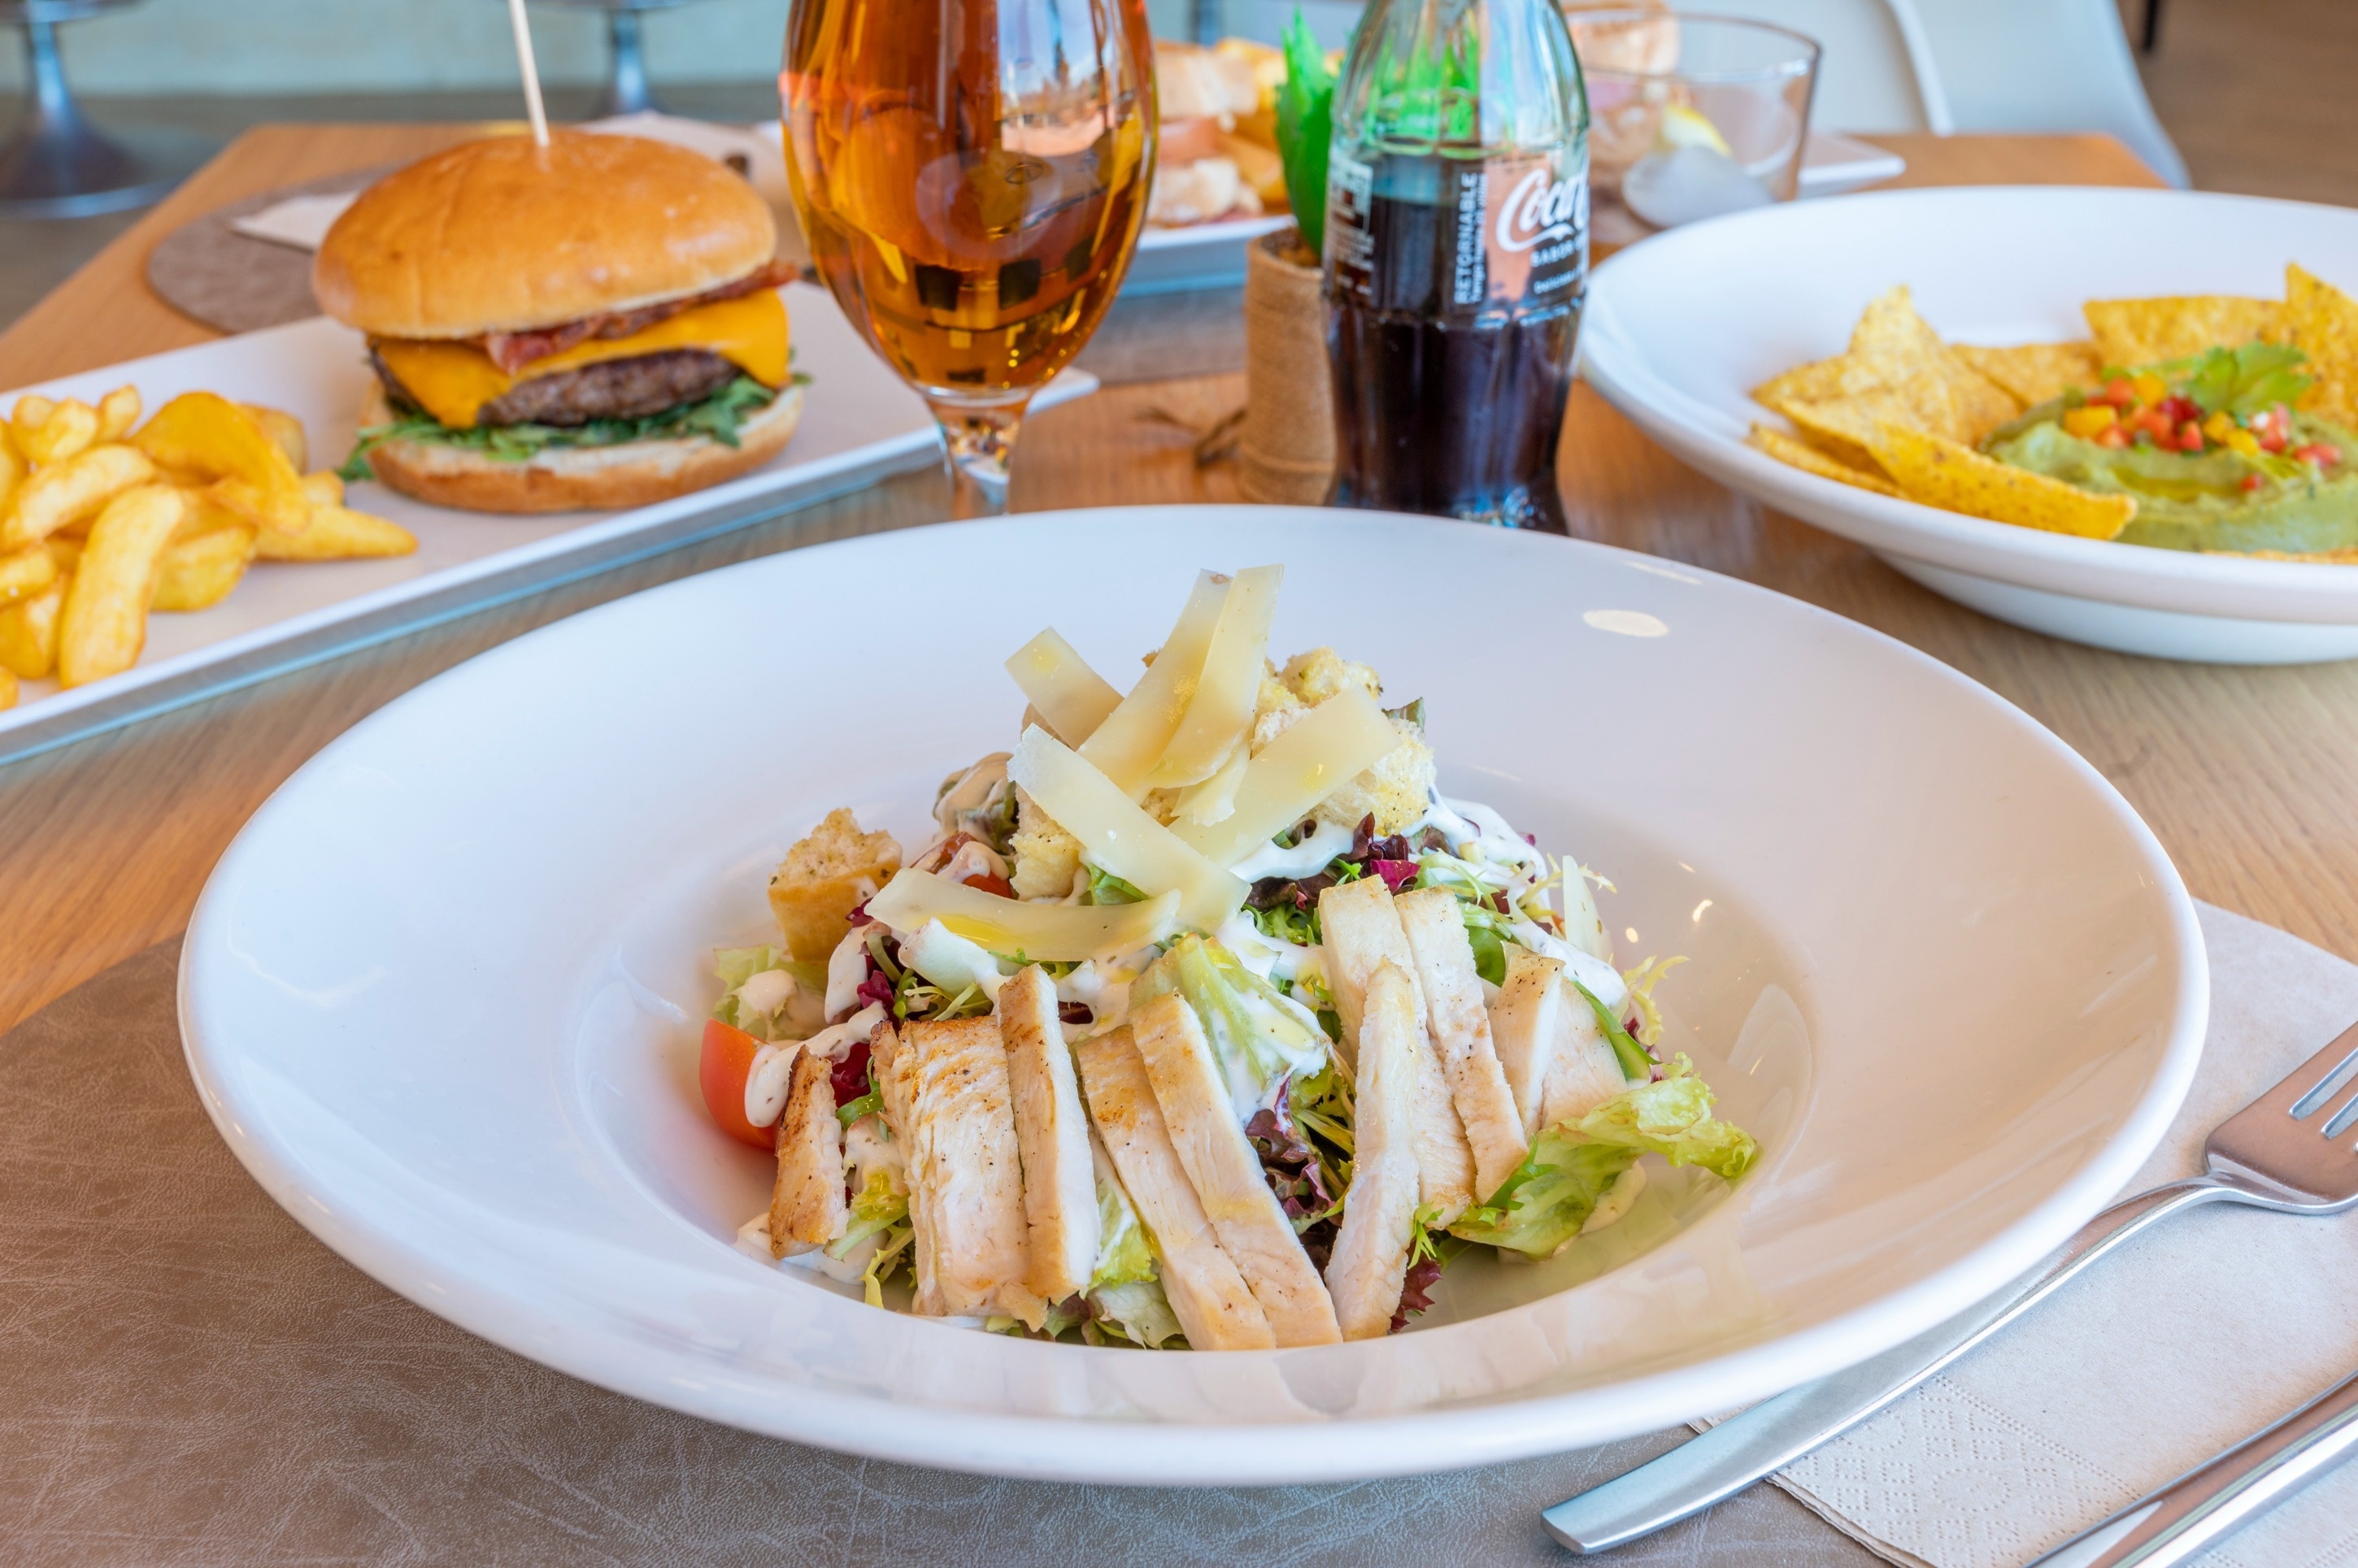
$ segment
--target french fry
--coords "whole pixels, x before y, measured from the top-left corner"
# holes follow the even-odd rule
[[[299,535],[308,524],[308,506],[295,466],[253,413],[214,393],[186,393],[163,406],[132,440],[153,461],[173,470],[186,470],[212,481],[209,487],[212,498],[266,531]]]
[[[0,711],[16,706],[19,695],[18,678],[14,673],[0,665]]]
[[[17,490],[8,509],[0,517],[0,552],[18,550],[96,514],[117,496],[154,477],[153,464],[136,449],[121,443],[94,447],[67,460],[36,470]]]
[[[17,442],[25,457],[38,468],[65,461],[94,445],[101,424],[98,409],[75,398],[58,403],[46,420],[30,431],[18,430]]]
[[[54,670],[59,618],[69,582],[62,578],[43,592],[0,608],[0,665],[23,679],[43,679]]]
[[[256,418],[265,433],[287,458],[291,466],[298,474],[308,467],[308,439],[303,424],[291,414],[262,405],[242,404],[241,407]]]
[[[101,442],[117,441],[123,438],[137,422],[143,406],[140,394],[135,385],[125,385],[107,394],[99,404],[100,427],[97,440]]]
[[[5,424],[0,424],[0,517],[5,517],[11,498],[28,474],[29,466],[18,453]]]
[[[60,578],[70,575],[76,568],[84,547],[84,541],[81,539],[53,536],[44,541],[42,546],[56,563]]]
[[[187,505],[182,492],[168,485],[145,484],[121,493],[109,503],[91,530],[89,543],[67,590],[56,650],[60,684],[70,688],[128,669],[135,663],[145,644],[148,602],[154,595],[162,554]]]
[[[40,395],[27,395],[19,398],[10,416],[10,423],[21,449],[22,438],[47,421],[56,406],[55,400]]]
[[[149,607],[152,611],[180,612],[200,611],[221,601],[234,589],[254,555],[257,529],[241,519],[195,536],[175,539],[163,550]]]
[[[0,605],[5,605],[44,591],[63,575],[52,555],[43,546],[33,546],[0,557]]]
[[[259,534],[257,558],[280,561],[312,561],[395,557],[412,554],[418,546],[414,535],[390,521],[337,505],[314,505],[308,528],[301,535],[289,536],[265,529]]]
[[[316,505],[341,505],[345,500],[344,481],[332,470],[303,474],[301,481],[306,496]]]

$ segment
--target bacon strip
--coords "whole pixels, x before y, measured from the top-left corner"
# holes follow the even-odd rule
[[[519,332],[490,332],[471,341],[503,372],[514,376],[532,362],[560,353],[587,341],[623,339],[688,309],[750,295],[763,288],[775,288],[800,276],[798,268],[774,258],[751,275],[699,295],[625,312],[603,312],[551,327]]]

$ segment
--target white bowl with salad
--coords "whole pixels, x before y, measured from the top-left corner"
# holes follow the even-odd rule
[[[1761,589],[1600,547],[1384,515],[1153,507],[959,524],[803,550],[656,589],[535,633],[422,687],[324,752],[260,812],[216,871],[189,935],[182,1015],[192,1068],[222,1134],[270,1192],[330,1246],[431,1311],[573,1375],[711,1419],[828,1446],[961,1469],[1135,1483],[1276,1483],[1447,1468],[1588,1444],[1742,1403],[1891,1345],[2011,1279],[2109,1197],[2154,1144],[2189,1082],[2208,1000],[2190,903],[2152,838],[2102,778],[2010,706],[1895,642]]]

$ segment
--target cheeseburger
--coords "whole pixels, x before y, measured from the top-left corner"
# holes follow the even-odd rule
[[[795,428],[803,399],[789,369],[789,324],[777,287],[795,275],[776,261],[774,220],[763,198],[728,167],[671,144],[625,136],[558,133],[543,147],[522,136],[460,145],[393,174],[365,191],[330,228],[315,260],[313,287],[325,311],[366,334],[376,379],[349,472],[437,504],[511,514],[633,506],[679,495],[755,469],[784,449]]]

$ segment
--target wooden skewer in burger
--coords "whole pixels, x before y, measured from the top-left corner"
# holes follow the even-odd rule
[[[766,202],[733,170],[687,149],[643,138],[558,132],[542,145],[520,135],[460,145],[393,174],[364,192],[330,230],[316,257],[312,286],[324,310],[366,334],[379,384],[362,412],[360,458],[389,487],[430,503],[485,512],[528,513],[638,506],[698,490],[760,467],[785,447],[798,423],[803,396],[789,369],[789,320],[776,288],[795,274],[775,259],[776,226]]]

